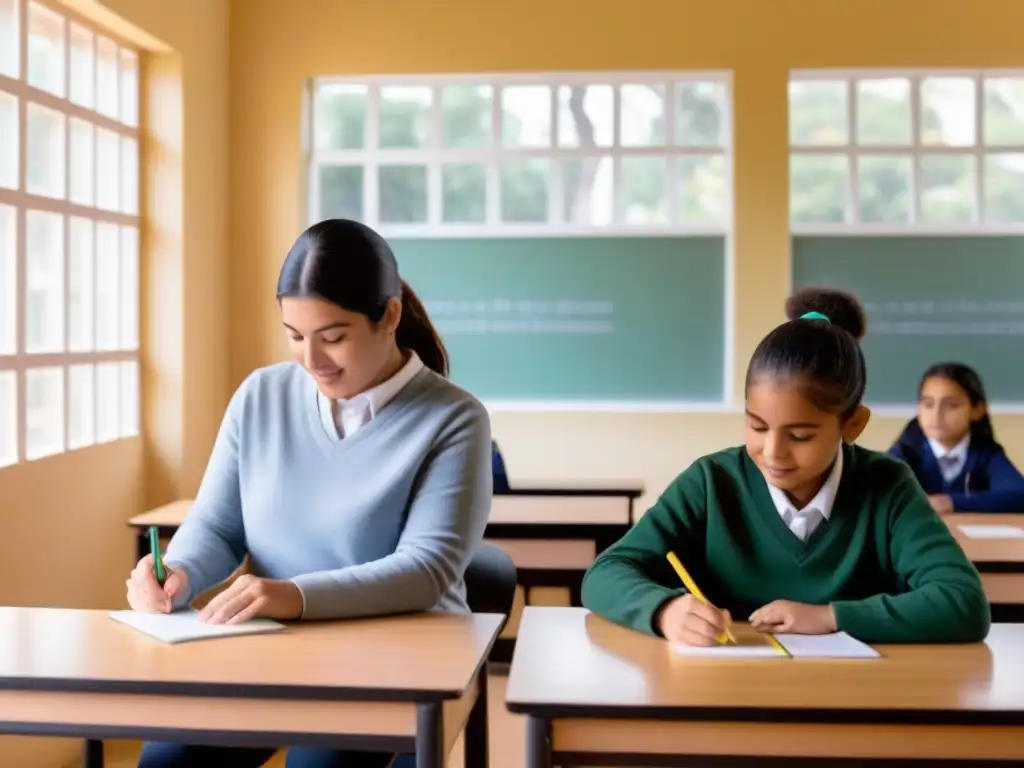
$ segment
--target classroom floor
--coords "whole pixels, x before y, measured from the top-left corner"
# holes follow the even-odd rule
[[[525,762],[524,744],[525,728],[522,717],[509,714],[504,705],[507,676],[492,674],[489,680],[490,768],[521,768]],[[105,744],[105,768],[135,768],[140,748],[139,742],[110,741]],[[447,768],[463,768],[463,749],[461,737],[453,748]],[[285,763],[283,753],[279,753],[265,768],[284,768]]]

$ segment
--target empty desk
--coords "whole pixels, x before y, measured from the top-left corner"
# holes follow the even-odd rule
[[[1008,527],[1020,529],[1024,534],[1024,514],[984,513],[957,513],[943,518],[968,557],[979,571],[991,606],[994,621],[1024,623],[1024,538],[982,538],[985,529]],[[969,536],[961,526],[974,534]]]

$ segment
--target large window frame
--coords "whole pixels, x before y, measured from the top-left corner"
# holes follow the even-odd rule
[[[53,0],[0,0],[0,45],[9,55],[0,61],[0,106],[9,110],[0,116],[0,143],[12,147],[6,131],[14,126],[17,151],[0,158],[0,468],[140,435],[140,134],[140,50]],[[16,57],[11,55],[11,29],[16,29]]]
[[[986,136],[986,83],[1009,79],[1019,82],[1024,100],[1024,72],[1017,70],[941,69],[887,70],[799,70],[791,72],[789,89],[791,230],[794,235],[929,235],[987,235],[1024,234],[1024,215],[1015,220],[995,220],[986,210],[987,161],[1001,155],[1016,156],[1017,174],[1024,180],[1024,134],[1012,143],[991,143]],[[847,163],[844,221],[817,221],[801,219],[793,204],[795,191],[793,181],[795,164],[809,158],[841,158]],[[908,86],[909,142],[900,144],[890,140],[858,141],[858,84],[867,81],[885,82],[905,79]],[[909,216],[907,220],[869,221],[860,215],[860,160],[909,158]],[[805,143],[795,140],[793,96],[795,86],[842,82],[845,86],[845,137],[842,141]],[[973,170],[973,216],[963,220],[944,220],[933,213],[929,221],[922,208],[923,160],[938,169],[944,158],[968,158]],[[924,142],[922,135],[922,116],[928,96],[923,93],[923,88],[933,87],[942,80],[948,88],[956,81],[973,83],[973,97],[965,100],[973,112],[963,126],[974,137],[946,143]],[[1019,207],[1024,210],[1024,187],[1023,183]]]
[[[306,210],[309,223],[338,214],[321,209],[320,170],[326,166],[362,168],[361,210],[352,216],[390,237],[502,237],[569,235],[607,236],[726,235],[732,232],[733,206],[732,161],[732,74],[718,71],[680,72],[598,72],[438,75],[397,75],[362,77],[317,77],[308,84],[305,115],[305,145],[308,173]],[[613,215],[603,223],[567,220],[563,180],[566,162],[599,157],[598,162],[610,161]],[[396,87],[429,89],[431,94],[425,145],[413,148],[380,147],[381,90]],[[607,139],[602,145],[566,146],[561,139],[562,104],[560,93],[575,86],[607,86],[611,91],[611,126],[604,129]],[[325,148],[317,135],[318,93],[324,87],[366,88],[365,122],[362,147]],[[451,86],[476,86],[490,90],[489,142],[483,146],[458,148],[442,146],[445,115],[441,92]],[[666,157],[665,201],[669,218],[663,222],[623,222],[622,161]],[[549,161],[551,170],[547,185],[547,220],[527,222],[502,220],[502,164],[533,160]],[[541,85],[550,88],[548,112],[550,142],[543,146],[508,146],[503,143],[503,96],[509,89]],[[414,223],[397,223],[380,220],[378,168],[382,166],[426,166],[425,218]],[[718,145],[683,144],[677,140],[678,97],[683,86],[707,83],[721,89],[721,121]],[[711,220],[685,220],[681,215],[678,169],[682,160],[720,156],[721,194],[715,204],[721,212]],[[622,145],[623,86],[662,87],[665,143],[642,146]],[[446,221],[441,207],[444,196],[442,167],[449,164],[483,165],[486,169],[484,219],[470,223]]]

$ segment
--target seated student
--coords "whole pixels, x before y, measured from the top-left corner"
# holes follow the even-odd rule
[[[237,622],[261,615],[282,620],[336,619],[432,610],[468,614],[464,573],[484,534],[492,493],[490,424],[486,410],[474,397],[446,380],[447,354],[418,298],[400,277],[393,253],[381,236],[357,222],[330,219],[314,225],[301,235],[283,263],[277,287],[281,316],[295,361],[259,368],[242,383],[229,404],[192,511],[171,541],[164,558],[170,572],[163,587],[154,579],[151,555],[140,561],[127,582],[128,603],[136,611],[167,612],[228,577],[248,553],[254,574],[242,576],[205,606],[199,617],[213,623]],[[256,768],[272,758],[274,749],[233,749],[150,742],[143,747],[139,768]],[[393,755],[305,748],[288,750],[287,768],[383,768]]]
[[[787,301],[788,321],[771,331],[755,349],[746,374],[746,444],[699,458],[672,483],[656,503],[620,541],[600,555],[587,572],[581,589],[584,606],[614,622],[685,645],[714,645],[735,616],[760,631],[816,634],[844,631],[867,642],[910,642],[979,641],[986,636],[992,618],[979,575],[935,512],[907,466],[887,455],[851,445],[868,423],[869,412],[862,402],[866,381],[865,363],[858,341],[866,328],[862,311],[854,298],[840,292],[807,290]],[[665,556],[671,551],[677,554],[710,604],[704,604],[686,592]]]
[[[492,466],[493,488],[494,493],[506,493],[510,490],[510,486],[508,476],[503,458],[496,442],[492,440]]]
[[[918,416],[909,422],[888,453],[907,462],[928,495],[933,508],[941,514],[963,511],[986,512],[1024,512],[1024,478],[1007,456],[1002,446],[995,440],[982,381],[973,369],[960,363],[946,362],[931,367],[923,375],[918,392]]]

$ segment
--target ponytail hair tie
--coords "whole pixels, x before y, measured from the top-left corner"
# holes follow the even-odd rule
[[[799,319],[818,320],[822,320],[826,322],[831,324],[830,319],[826,315],[816,311],[812,311],[801,315]]]

